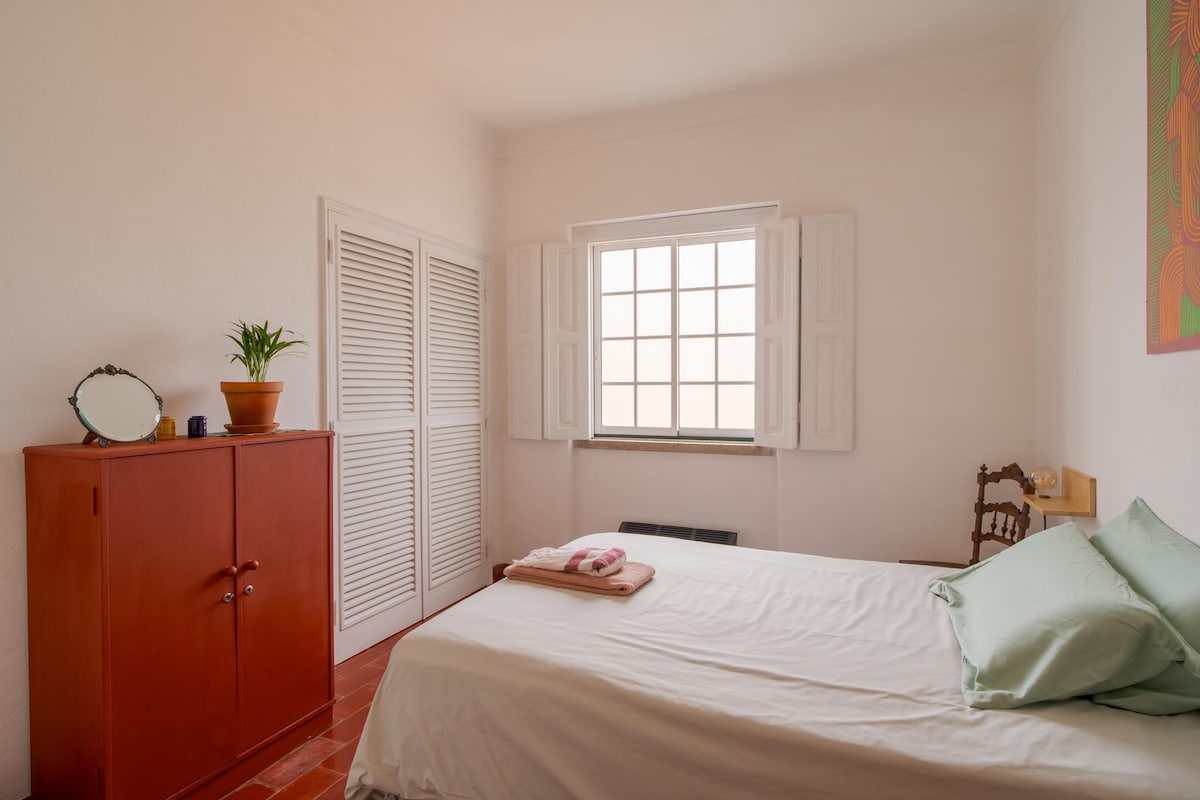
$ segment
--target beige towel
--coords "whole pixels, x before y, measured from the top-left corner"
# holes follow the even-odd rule
[[[653,577],[655,570],[651,565],[627,561],[618,572],[602,577],[515,565],[510,565],[504,569],[505,576],[513,579],[543,584],[555,587],[608,595],[630,595]]]

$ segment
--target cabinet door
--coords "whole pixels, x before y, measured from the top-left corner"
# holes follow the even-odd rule
[[[79,459],[26,456],[26,479],[29,674],[30,702],[31,795],[37,798],[86,797],[95,794],[96,768],[103,764],[105,735],[103,701],[102,582],[102,530],[94,493],[99,485],[99,464]]]
[[[130,800],[167,797],[237,756],[235,603],[222,601],[225,594],[234,591],[234,578],[222,575],[222,569],[233,563],[233,528],[234,488],[232,448],[221,448],[109,459],[105,464],[103,513],[106,519],[108,623],[112,773],[110,796]]]
[[[239,448],[237,550],[242,573],[238,577],[240,696],[244,748],[248,749],[328,702],[332,692],[330,536],[330,479],[329,438],[266,442]],[[247,571],[246,564],[257,561],[257,568]]]

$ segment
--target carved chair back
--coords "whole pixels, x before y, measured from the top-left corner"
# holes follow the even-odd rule
[[[1007,547],[1025,538],[1030,521],[1030,510],[1027,503],[1021,502],[1019,506],[1011,501],[988,501],[985,496],[991,486],[1007,481],[1014,481],[1018,486],[1022,494],[1031,494],[1035,491],[1020,466],[1014,462],[997,471],[989,472],[986,464],[982,464],[977,475],[978,493],[975,505],[975,521],[972,533],[973,551],[970,564],[979,562],[981,544],[985,541],[996,541]]]

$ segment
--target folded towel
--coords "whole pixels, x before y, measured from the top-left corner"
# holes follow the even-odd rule
[[[506,577],[555,587],[609,595],[630,595],[651,579],[655,573],[654,567],[646,564],[626,561],[618,572],[604,577],[598,577],[577,573],[562,572],[512,564],[505,568],[504,573]]]
[[[601,577],[617,572],[626,561],[625,551],[618,547],[609,548],[591,547],[578,548],[571,547],[539,548],[534,550],[526,557],[514,560],[514,565]]]

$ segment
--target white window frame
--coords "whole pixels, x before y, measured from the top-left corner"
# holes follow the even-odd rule
[[[593,438],[628,437],[712,441],[753,441],[755,433],[754,424],[746,428],[687,428],[680,425],[680,388],[687,385],[704,385],[714,387],[714,423],[719,417],[719,387],[739,385],[754,387],[756,381],[720,381],[717,369],[719,346],[719,301],[714,308],[715,330],[710,334],[682,335],[678,329],[679,310],[682,294],[686,292],[712,290],[715,298],[721,289],[754,288],[756,283],[723,286],[716,283],[716,274],[712,288],[683,289],[679,288],[678,253],[681,246],[736,241],[756,241],[756,230],[754,226],[718,232],[697,232],[658,238],[592,242],[589,251],[589,260],[592,265],[591,296],[592,318],[592,378]],[[601,423],[603,412],[603,332],[601,324],[603,298],[626,293],[601,294],[602,273],[599,266],[603,252],[656,247],[671,246],[670,281],[666,290],[671,293],[671,317],[667,336],[640,337],[635,326],[634,336],[627,338],[634,343],[634,376],[629,382],[610,382],[606,385],[631,385],[634,389],[634,403],[637,408],[637,387],[647,385],[665,385],[671,390],[670,423],[668,427],[626,426],[605,426]],[[700,382],[682,380],[679,371],[680,341],[694,338],[712,338],[715,342],[713,380]],[[666,338],[670,340],[670,379],[666,381],[638,381],[636,372],[638,340],[643,338]],[[627,293],[635,298],[640,292],[635,286]],[[753,339],[756,331],[750,331],[743,336]]]
[[[612,242],[622,242],[684,239],[696,235],[706,237],[757,231],[761,226],[778,222],[781,209],[777,203],[759,204],[714,208],[660,215],[619,219],[572,225],[567,229],[571,243],[587,245],[591,278],[589,282],[589,305],[594,322],[599,320],[599,285],[593,252],[594,246]],[[592,438],[629,437],[711,441],[742,441],[756,439],[756,430],[723,431],[711,429],[699,431],[679,430],[677,426],[678,402],[673,389],[671,429],[625,428],[608,428],[599,433],[600,392],[599,373],[600,348],[599,323],[595,322],[592,327],[592,359],[590,373],[592,384],[590,417]],[[673,318],[672,323],[672,364],[673,386],[678,388],[678,336],[674,328],[678,302],[676,265],[673,254],[672,267]],[[755,379],[761,380],[756,358]],[[756,419],[760,412],[756,401],[755,408]]]
[[[651,216],[620,219],[572,225],[568,227],[569,241],[575,244],[590,244],[598,242],[681,236],[693,233],[717,233],[756,228],[762,224],[779,220],[779,204],[771,203],[710,209]]]

